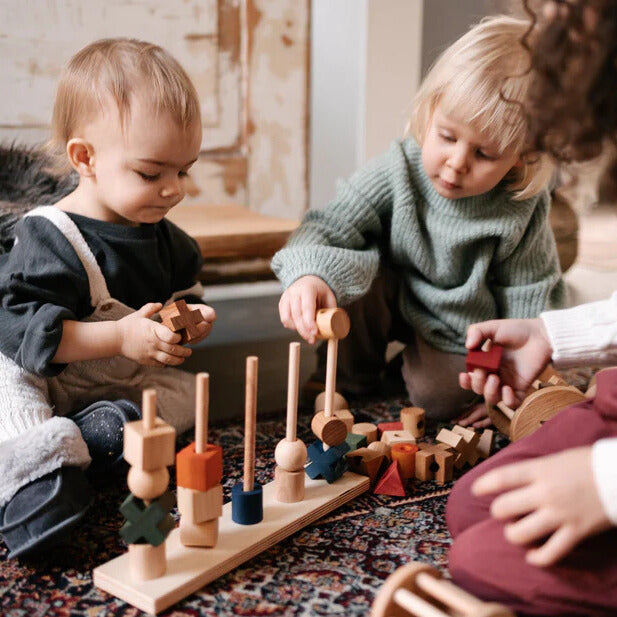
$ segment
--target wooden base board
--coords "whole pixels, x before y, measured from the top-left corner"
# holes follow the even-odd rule
[[[223,515],[220,519],[218,544],[213,548],[186,547],[181,544],[177,527],[172,531],[166,541],[167,571],[162,577],[147,581],[134,581],[130,579],[128,552],[94,569],[93,576],[94,585],[148,613],[157,613],[167,608],[246,561],[257,555],[369,489],[369,478],[349,472],[332,484],[306,477],[305,499],[298,503],[282,503],[275,500],[275,489],[273,481],[263,487],[264,520],[259,524],[247,526],[237,524],[231,520],[231,501],[223,507]]]

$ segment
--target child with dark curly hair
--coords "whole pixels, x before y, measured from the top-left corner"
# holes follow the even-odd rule
[[[513,444],[464,476],[455,486],[448,504],[448,524],[454,540],[448,564],[454,581],[480,597],[509,605],[520,616],[617,616],[617,394],[617,367],[598,373],[596,397],[562,411],[532,435]],[[541,13],[524,4],[537,26],[528,38],[533,78],[527,103],[531,147],[548,152],[561,161],[588,159],[600,153],[604,142],[617,139],[617,2],[613,0],[572,0],[543,3]],[[466,344],[472,349],[488,338],[506,347],[499,374],[488,376],[480,371],[460,374],[460,385],[484,396],[488,403],[504,402],[515,407],[533,381],[550,361],[558,368],[586,365],[617,365],[617,291],[609,299],[564,310],[544,312],[538,319],[486,321],[469,327]]]

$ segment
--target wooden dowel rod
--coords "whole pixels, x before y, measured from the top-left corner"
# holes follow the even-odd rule
[[[421,571],[416,578],[416,584],[421,590],[430,595],[443,604],[448,606],[456,611],[469,615],[474,615],[484,606],[482,602],[447,580],[437,578]]]
[[[142,415],[144,428],[147,430],[151,430],[155,427],[156,411],[156,391],[153,389],[148,389],[143,391],[142,398]]]
[[[441,611],[428,602],[418,596],[403,588],[399,588],[394,592],[393,597],[394,602],[407,611],[412,615],[416,617],[450,617],[448,614]]]
[[[249,356],[246,360],[245,410],[245,431],[244,454],[244,468],[243,489],[245,492],[254,490],[255,453],[256,423],[257,374],[258,370],[258,358],[255,356]]]
[[[297,417],[298,395],[299,374],[300,364],[300,343],[296,342],[291,342],[289,348],[288,388],[287,397],[286,439],[289,441],[296,441],[297,433]]]
[[[198,373],[196,377],[196,391],[195,414],[195,449],[196,453],[205,453],[208,439],[209,394],[209,373]]]
[[[515,414],[515,411],[510,408],[502,402],[498,402],[496,406],[505,416],[511,420],[512,420]]]
[[[338,339],[328,339],[327,355],[326,376],[325,390],[324,413],[325,417],[331,417],[333,414],[334,402],[334,397],[336,389],[337,354],[338,350]]]

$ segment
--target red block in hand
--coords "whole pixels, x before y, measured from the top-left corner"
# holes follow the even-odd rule
[[[493,344],[489,351],[476,350],[472,350],[467,353],[466,360],[466,368],[467,372],[472,372],[474,369],[479,368],[486,370],[489,374],[494,373],[498,373],[503,351],[503,346]]]

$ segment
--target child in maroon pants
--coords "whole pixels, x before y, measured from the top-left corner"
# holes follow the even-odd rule
[[[457,584],[484,599],[506,604],[521,616],[613,616],[617,614],[617,529],[612,527],[581,542],[563,559],[551,567],[541,568],[526,561],[527,546],[513,543],[507,539],[509,522],[491,516],[491,503],[494,511],[497,502],[491,494],[477,495],[478,490],[491,489],[489,471],[515,462],[526,461],[535,466],[538,458],[551,455],[556,466],[560,466],[564,451],[576,448],[582,453],[598,440],[617,436],[617,368],[599,372],[596,398],[570,407],[549,421],[535,433],[511,445],[465,475],[455,485],[447,507],[447,522],[454,540],[449,559],[450,573]],[[589,495],[578,492],[578,497],[592,509],[595,488],[591,485]],[[591,516],[587,516],[588,525],[599,525]],[[524,502],[519,504],[523,513],[527,507]],[[540,476],[544,470],[536,467],[535,472]]]

